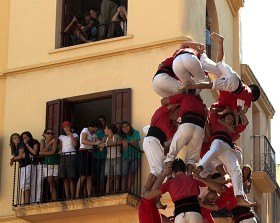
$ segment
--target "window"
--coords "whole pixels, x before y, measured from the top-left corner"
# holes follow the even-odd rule
[[[118,5],[123,6],[127,9],[127,0],[98,0],[94,1],[88,0],[62,0],[62,8],[61,6],[62,11],[61,16],[62,14],[61,25],[61,47],[64,47],[84,43],[87,41],[85,40],[93,41],[101,40],[98,34],[93,34],[94,30],[88,30],[86,35],[84,31],[80,33],[80,28],[76,27],[76,23],[72,24],[71,28],[69,27],[70,30],[65,31],[66,27],[70,24],[74,16],[78,17],[78,20],[80,23],[89,24],[83,21],[82,21],[85,17],[89,10],[90,9],[95,8],[97,11],[97,20],[100,24],[96,26],[97,30],[105,29],[105,33],[109,32],[107,24],[102,24],[104,20],[100,16],[102,1],[107,2],[119,2]],[[116,11],[118,7],[113,8],[111,14],[107,14],[108,18],[106,21],[112,23],[112,18]],[[119,22],[117,22],[112,35],[115,37],[119,36]],[[77,28],[77,33],[76,31],[74,36],[74,30]],[[93,23],[96,24],[98,23]],[[111,38],[113,37],[108,37]],[[84,38],[85,35],[85,39]]]

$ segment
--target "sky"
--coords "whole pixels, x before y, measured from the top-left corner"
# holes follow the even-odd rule
[[[241,63],[248,64],[265,92],[276,112],[272,120],[271,135],[271,144],[276,153],[276,163],[280,164],[280,139],[278,139],[280,131],[280,93],[276,90],[280,88],[279,82],[280,78],[280,70],[277,69],[277,66],[280,62],[280,58],[279,54],[280,50],[280,35],[278,35],[280,30],[279,24],[280,20],[280,0],[245,0],[244,7],[240,9],[241,15],[241,38],[242,50]]]

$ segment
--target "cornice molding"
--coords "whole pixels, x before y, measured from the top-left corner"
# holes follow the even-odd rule
[[[259,103],[261,107],[262,107],[266,114],[268,114],[270,117],[272,119],[275,113],[275,110],[272,105],[268,98],[254,74],[249,65],[245,64],[241,64],[241,75],[242,79],[247,85],[250,84],[256,84],[260,87],[261,93],[260,97],[257,101],[256,103]]]
[[[234,18],[236,14],[242,6],[243,8],[244,6],[244,0],[227,0],[229,6],[232,14],[233,16]]]
[[[53,61],[52,62],[40,63],[35,65],[19,67],[14,69],[10,69],[4,70],[2,78],[4,77],[26,73],[30,72],[34,72],[40,70],[50,69],[51,68],[64,66],[72,64],[83,63],[89,61],[121,55],[139,52],[153,49],[158,48],[167,47],[165,46],[180,44],[184,41],[192,41],[192,39],[186,36],[182,35],[182,36],[172,38],[154,42],[143,44],[136,45],[128,47],[124,47],[113,50],[108,51],[104,51],[96,53],[75,57]],[[69,47],[69,49],[58,49],[55,53],[87,47],[91,47],[92,45],[84,44],[80,46]]]

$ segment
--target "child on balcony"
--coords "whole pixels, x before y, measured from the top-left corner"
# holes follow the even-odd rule
[[[106,193],[108,193],[112,191],[115,193],[120,191],[120,185],[121,167],[122,163],[121,158],[121,148],[122,140],[118,139],[117,134],[118,129],[117,128],[114,124],[106,124],[105,131],[104,129],[105,133],[106,136],[102,139],[102,143],[100,148],[103,149],[105,145],[106,146],[107,152],[107,156],[105,164],[105,176],[107,177],[106,188]],[[113,191],[111,188],[112,183],[114,183]]]

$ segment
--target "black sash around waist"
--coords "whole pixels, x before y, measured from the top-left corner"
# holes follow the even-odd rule
[[[238,223],[243,220],[251,218],[255,216],[253,211],[248,207],[239,206],[235,207],[235,208],[231,210],[232,216],[233,214],[233,219],[235,223]]]
[[[184,54],[191,54],[197,56],[198,59],[200,59],[200,54],[196,55],[194,53],[186,51],[182,50],[184,51],[179,52],[174,58],[174,59],[178,56]]]
[[[227,143],[230,147],[234,149],[234,142],[233,144],[232,139],[230,135],[225,132],[221,131],[218,131],[214,133],[213,136],[213,140],[218,139],[219,139]]]
[[[175,202],[175,208],[174,215],[175,217],[180,214],[186,212],[197,212],[201,214],[201,211],[200,206],[198,201],[197,196],[192,196],[176,201]]]
[[[165,141],[167,140],[167,136],[166,135],[162,130],[155,126],[150,126],[149,130],[148,131],[147,136],[152,136],[157,138],[157,140],[158,138],[160,142],[163,147]]]
[[[166,73],[170,76],[173,77],[175,77],[176,76],[172,68],[173,67],[168,66],[164,66],[159,69],[158,70],[154,76],[154,77],[159,74]]]
[[[200,126],[202,128],[204,128],[205,124],[205,118],[204,116],[199,114],[195,112],[184,112],[182,117],[181,120],[181,124],[186,123],[190,123]]]
[[[238,88],[234,91],[230,93],[236,94],[236,95],[241,93],[244,89],[244,87],[241,80],[239,78],[239,83]]]

